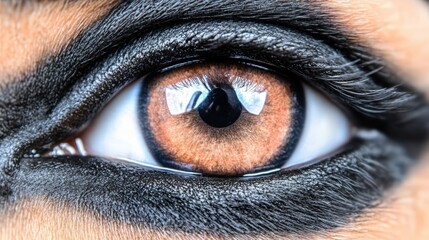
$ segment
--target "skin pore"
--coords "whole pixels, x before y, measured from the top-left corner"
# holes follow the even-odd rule
[[[429,54],[429,34],[426,30],[429,25],[429,8],[423,0],[371,0],[357,1],[327,0],[322,3],[330,8],[337,19],[362,42],[370,46],[376,51],[396,70],[407,79],[409,83],[429,96],[429,63],[426,58]],[[12,38],[0,37],[0,82],[4,83],[17,76],[23,75],[37,64],[38,60],[49,54],[54,54],[64,45],[84,28],[101,17],[115,5],[110,1],[93,1],[87,4],[82,4],[78,1],[67,4],[57,2],[43,1],[12,9],[8,4],[0,3],[0,32],[11,32]],[[0,219],[0,239],[38,239],[42,238],[61,239],[115,239],[119,238],[132,239],[191,239],[178,233],[162,232],[119,222],[107,222],[94,215],[57,202],[44,199],[25,199],[13,206],[9,206],[2,211],[3,215]],[[377,208],[369,209],[362,216],[346,226],[315,236],[309,236],[310,239],[363,239],[429,239],[429,209],[425,206],[429,199],[429,157],[425,157],[401,185],[394,188]],[[194,236],[196,239],[209,236]]]

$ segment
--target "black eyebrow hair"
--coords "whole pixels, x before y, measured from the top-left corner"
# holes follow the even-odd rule
[[[308,34],[314,38],[333,46],[347,58],[352,61],[360,59],[356,64],[367,72],[373,72],[372,78],[384,85],[396,85],[402,82],[395,76],[392,71],[386,68],[381,60],[371,54],[371,50],[359,44],[355,37],[340,27],[327,9],[314,1],[293,1],[255,0],[233,1],[218,0],[210,1],[185,1],[167,0],[151,1],[140,0],[121,2],[115,7],[103,18],[86,29],[61,50],[59,54],[47,57],[39,62],[35,70],[9,82],[1,87],[0,102],[0,166],[2,170],[0,177],[0,192],[6,199],[10,192],[9,185],[18,166],[22,154],[31,144],[28,139],[39,134],[40,129],[27,129],[31,124],[48,118],[69,88],[93,67],[93,63],[103,59],[111,52],[145,32],[171,24],[175,24],[197,19],[203,20],[212,19],[226,19],[255,21],[274,24]],[[25,132],[26,139],[16,139],[15,135],[19,132]],[[47,141],[59,136],[46,136]],[[421,125],[427,126],[427,122]],[[71,128],[67,131],[75,130]],[[101,101],[106,99],[97,99]]]

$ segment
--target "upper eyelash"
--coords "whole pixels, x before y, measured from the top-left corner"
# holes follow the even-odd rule
[[[265,90],[262,85],[258,84],[254,82],[247,81],[247,80],[241,77],[238,77],[233,80],[233,85],[234,85],[238,87],[245,87],[246,92],[247,91],[250,90],[250,91],[254,90],[258,92],[263,91]]]
[[[210,87],[208,82],[206,78],[205,79],[204,75],[202,79],[195,77],[183,80],[172,85],[170,86],[174,88],[174,89],[178,89],[191,87],[197,85],[198,85],[201,83],[203,83],[206,88],[209,89]]]
[[[374,57],[369,54],[370,50],[351,40],[357,38],[342,30],[329,13],[329,9],[316,3],[308,3],[304,1],[279,2],[274,0],[255,0],[238,2],[234,1],[214,0],[209,3],[205,1],[186,1],[174,2],[174,11],[167,6],[173,3],[168,0],[162,0],[154,2],[148,2],[142,0],[121,3],[109,14],[81,33],[74,42],[61,51],[61,55],[48,58],[34,74],[23,77],[27,80],[34,79],[27,84],[42,93],[45,85],[43,79],[49,79],[52,92],[64,92],[88,70],[93,62],[105,58],[107,53],[113,52],[116,48],[132,40],[135,36],[146,32],[154,26],[159,28],[172,22],[176,22],[180,19],[184,21],[195,19],[207,18],[207,16],[218,19],[238,18],[242,20],[261,21],[284,27],[289,27],[303,32],[332,45],[345,56],[350,59],[362,59],[363,63],[358,65],[364,69],[369,69],[383,66],[382,62],[374,61]],[[29,117],[24,116],[23,120],[15,121],[7,126],[0,138],[28,123]],[[383,73],[378,74],[374,78],[383,80],[383,76],[390,73],[385,67]],[[31,106],[33,101],[24,98],[20,100],[24,106]],[[21,85],[5,87],[14,89],[25,93],[25,87],[21,89]],[[53,102],[50,107],[54,106],[56,100],[50,100],[46,104]],[[10,109],[5,115],[15,115]],[[49,91],[40,95],[49,96]],[[13,82],[22,82],[20,79]],[[142,12],[142,6],[146,6]],[[391,81],[395,82],[392,76]],[[263,10],[259,6],[264,6]],[[21,94],[27,96],[31,94]],[[19,99],[19,95],[14,97]]]

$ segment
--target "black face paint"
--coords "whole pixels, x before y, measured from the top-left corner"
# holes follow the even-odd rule
[[[0,96],[0,153],[0,187],[4,203],[25,197],[45,197],[94,211],[108,218],[118,218],[156,228],[226,235],[269,233],[277,234],[290,233],[304,234],[341,225],[367,207],[373,206],[386,189],[400,180],[413,161],[403,147],[378,136],[376,141],[365,139],[365,143],[343,155],[305,169],[300,169],[261,179],[249,180],[205,178],[190,178],[125,166],[88,158],[69,158],[69,162],[58,159],[26,159],[20,165],[23,154],[66,137],[92,118],[100,107],[117,91],[128,82],[154,70],[188,58],[203,57],[233,57],[265,62],[285,71],[289,71],[320,88],[339,102],[346,104],[365,121],[391,136],[421,143],[420,137],[426,137],[429,129],[427,120],[429,115],[428,106],[423,97],[403,86],[398,87],[399,80],[385,67],[383,62],[370,55],[367,49],[353,42],[321,7],[302,1],[158,1],[154,2],[133,1],[122,3],[104,18],[83,32],[58,55],[45,58],[34,72],[13,81],[4,88]]]

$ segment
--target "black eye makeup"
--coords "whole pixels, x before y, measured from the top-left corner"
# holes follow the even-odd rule
[[[0,109],[2,119],[1,138],[2,194],[6,202],[21,198],[44,197],[96,213],[106,218],[162,230],[219,236],[256,235],[279,236],[291,234],[311,234],[341,226],[369,207],[376,206],[389,188],[400,182],[415,161],[415,152],[406,143],[422,144],[427,134],[428,105],[421,95],[401,83],[381,60],[370,56],[370,50],[353,42],[319,6],[307,3],[264,1],[262,9],[256,1],[245,1],[241,3],[209,1],[169,4],[163,1],[151,4],[135,1],[120,4],[108,15],[85,31],[57,56],[45,60],[36,71],[10,85],[1,95],[3,102],[10,102],[14,107]],[[150,155],[160,166],[144,162]],[[125,111],[128,102],[133,104],[135,111]],[[324,144],[321,151],[314,151],[319,141]],[[314,121],[316,128],[309,128],[306,121]],[[297,150],[311,155],[293,155]],[[137,130],[121,131],[135,125]],[[137,117],[135,122],[128,122],[132,115]],[[324,129],[320,123],[331,124]],[[308,109],[320,109],[315,114]],[[148,151],[142,151],[144,143]]]

